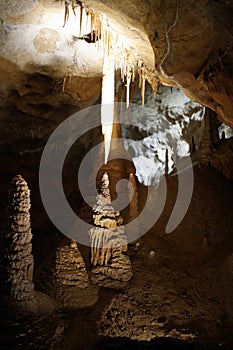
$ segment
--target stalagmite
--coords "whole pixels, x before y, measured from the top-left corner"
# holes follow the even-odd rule
[[[169,171],[169,162],[168,149],[166,149],[165,154],[165,175],[168,175]]]
[[[233,177],[233,165],[232,146],[229,139],[229,143],[221,144],[217,133],[217,129],[216,122],[214,118],[216,118],[212,110],[206,109],[205,120],[205,126],[201,149],[201,155],[200,160],[201,164],[205,165],[209,165],[215,168],[226,176],[227,178],[232,179]],[[224,151],[220,151],[218,150],[223,146]]]
[[[33,270],[34,266],[32,251],[32,243],[31,245],[32,238],[30,218],[30,191],[24,179],[18,174],[12,181],[12,186],[9,192],[8,215],[8,223],[4,237],[3,264],[5,268],[3,280],[4,279],[3,283],[5,286],[5,293],[7,297],[14,302],[27,303],[33,302],[34,298]]]
[[[212,139],[214,146],[218,146],[220,142],[219,134],[218,130],[219,124],[217,117],[217,116],[214,111],[211,111],[211,133]]]
[[[133,193],[132,199],[130,201],[129,217],[129,221],[131,224],[131,230],[133,230],[135,237],[137,237],[140,229],[138,222],[138,221],[134,219],[137,219],[139,215],[138,204],[138,193],[136,181],[135,176],[133,173],[130,173],[129,176],[129,183],[128,187],[130,192],[130,186]]]
[[[204,135],[203,137],[201,149],[201,157],[200,159],[202,164],[205,165],[209,165],[212,153],[213,153],[213,147],[211,135],[211,127],[210,114],[210,110],[206,108],[205,119]]]
[[[107,163],[110,150],[110,146],[112,135],[114,116],[114,104],[115,82],[114,75],[115,70],[114,63],[114,52],[110,44],[108,43],[110,47],[109,49],[105,50],[103,70],[102,89],[101,113],[102,133],[104,137],[105,155],[105,163]]]
[[[96,284],[103,286],[114,287],[119,284],[119,281],[126,282],[132,277],[132,273],[131,264],[129,258],[124,254],[127,250],[127,238],[124,231],[124,227],[122,225],[122,219],[119,212],[115,212],[111,204],[111,200],[109,188],[109,182],[107,173],[103,174],[101,192],[97,197],[97,204],[93,209],[93,214],[94,228],[90,229],[89,233],[90,239],[91,249],[92,281]]]
[[[131,184],[132,188],[133,194],[132,198],[130,202],[130,207],[129,220],[131,221],[138,217],[139,216],[138,209],[138,194],[136,181],[135,177],[133,173],[130,173],[129,176],[129,183]]]
[[[84,261],[78,248],[76,242],[70,240],[70,244],[60,247],[56,250],[55,271],[54,277],[57,291],[59,295],[60,294],[66,293],[67,289],[64,288],[71,286],[75,286],[77,288],[85,289],[89,283],[86,269]]]

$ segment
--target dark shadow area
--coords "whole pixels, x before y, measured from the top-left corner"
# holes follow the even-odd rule
[[[102,349],[106,350],[111,349],[111,350],[120,349],[124,350],[128,349],[141,350],[153,350],[157,349],[162,350],[180,350],[184,349],[195,350],[214,350],[221,349],[228,350],[233,349],[220,344],[208,344],[204,345],[199,343],[192,343],[180,340],[168,338],[168,339],[164,338],[152,340],[151,342],[143,341],[131,340],[127,338],[105,338],[94,345],[92,349],[95,350],[102,350]]]

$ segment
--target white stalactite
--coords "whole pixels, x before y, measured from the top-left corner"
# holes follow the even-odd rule
[[[103,70],[102,89],[101,113],[102,133],[104,137],[105,147],[105,164],[107,163],[110,151],[110,147],[112,135],[114,116],[114,94],[115,90],[114,86],[115,82],[115,67],[114,52],[111,46],[111,38],[109,32],[108,41],[107,45],[109,49],[105,50]]]

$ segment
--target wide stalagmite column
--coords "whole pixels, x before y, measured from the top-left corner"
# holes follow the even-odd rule
[[[132,276],[132,270],[130,261],[127,255],[125,254],[127,250],[127,238],[125,234],[124,227],[122,224],[122,219],[119,212],[115,212],[111,204],[111,200],[109,188],[109,181],[107,173],[105,173],[102,178],[101,192],[97,197],[97,204],[93,209],[93,223],[95,227],[89,230],[91,249],[92,281],[96,284],[107,287],[118,287],[123,282],[129,281]]]

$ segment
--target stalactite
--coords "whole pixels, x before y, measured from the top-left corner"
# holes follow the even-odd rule
[[[102,15],[100,18],[100,33],[99,48],[99,53],[101,57],[104,57],[104,44],[103,40],[104,24],[104,19]]]
[[[157,76],[154,76],[156,75],[152,72],[148,72],[147,70],[146,74],[146,78],[148,82],[152,88],[154,96],[154,98],[156,97],[158,85],[159,81]]]
[[[141,89],[142,103],[142,107],[144,107],[145,103],[145,86],[146,82],[145,71],[144,67],[142,67],[142,76]]]
[[[86,9],[86,18],[85,29],[85,33],[88,33],[89,25],[89,11],[90,10]]]
[[[79,1],[80,7],[80,31],[79,36],[83,35],[82,34],[82,29],[83,15],[83,7],[82,2]]]
[[[68,22],[69,16],[69,2],[67,1],[65,1],[65,9],[64,18],[64,22],[63,27],[65,27],[67,20]]]
[[[132,82],[135,82],[135,66],[133,63],[132,68]]]
[[[90,13],[91,19],[91,42],[93,42],[94,36],[94,32],[95,18],[95,14],[92,10]]]
[[[130,88],[132,73],[130,64],[127,65],[126,80],[126,98],[127,108],[129,108],[130,98]]]
[[[115,81],[115,77],[114,56],[114,52],[109,41],[112,38],[108,39],[108,43],[110,52],[106,51],[104,57],[103,73],[102,86],[102,91],[101,112],[101,116],[102,134],[104,135],[105,149],[105,163],[107,163],[110,150],[110,146],[112,134],[114,118],[114,101],[115,87],[114,89]]]
[[[143,62],[142,60],[138,60],[137,64],[138,66],[139,83],[139,87],[141,90],[142,86],[142,70]]]

